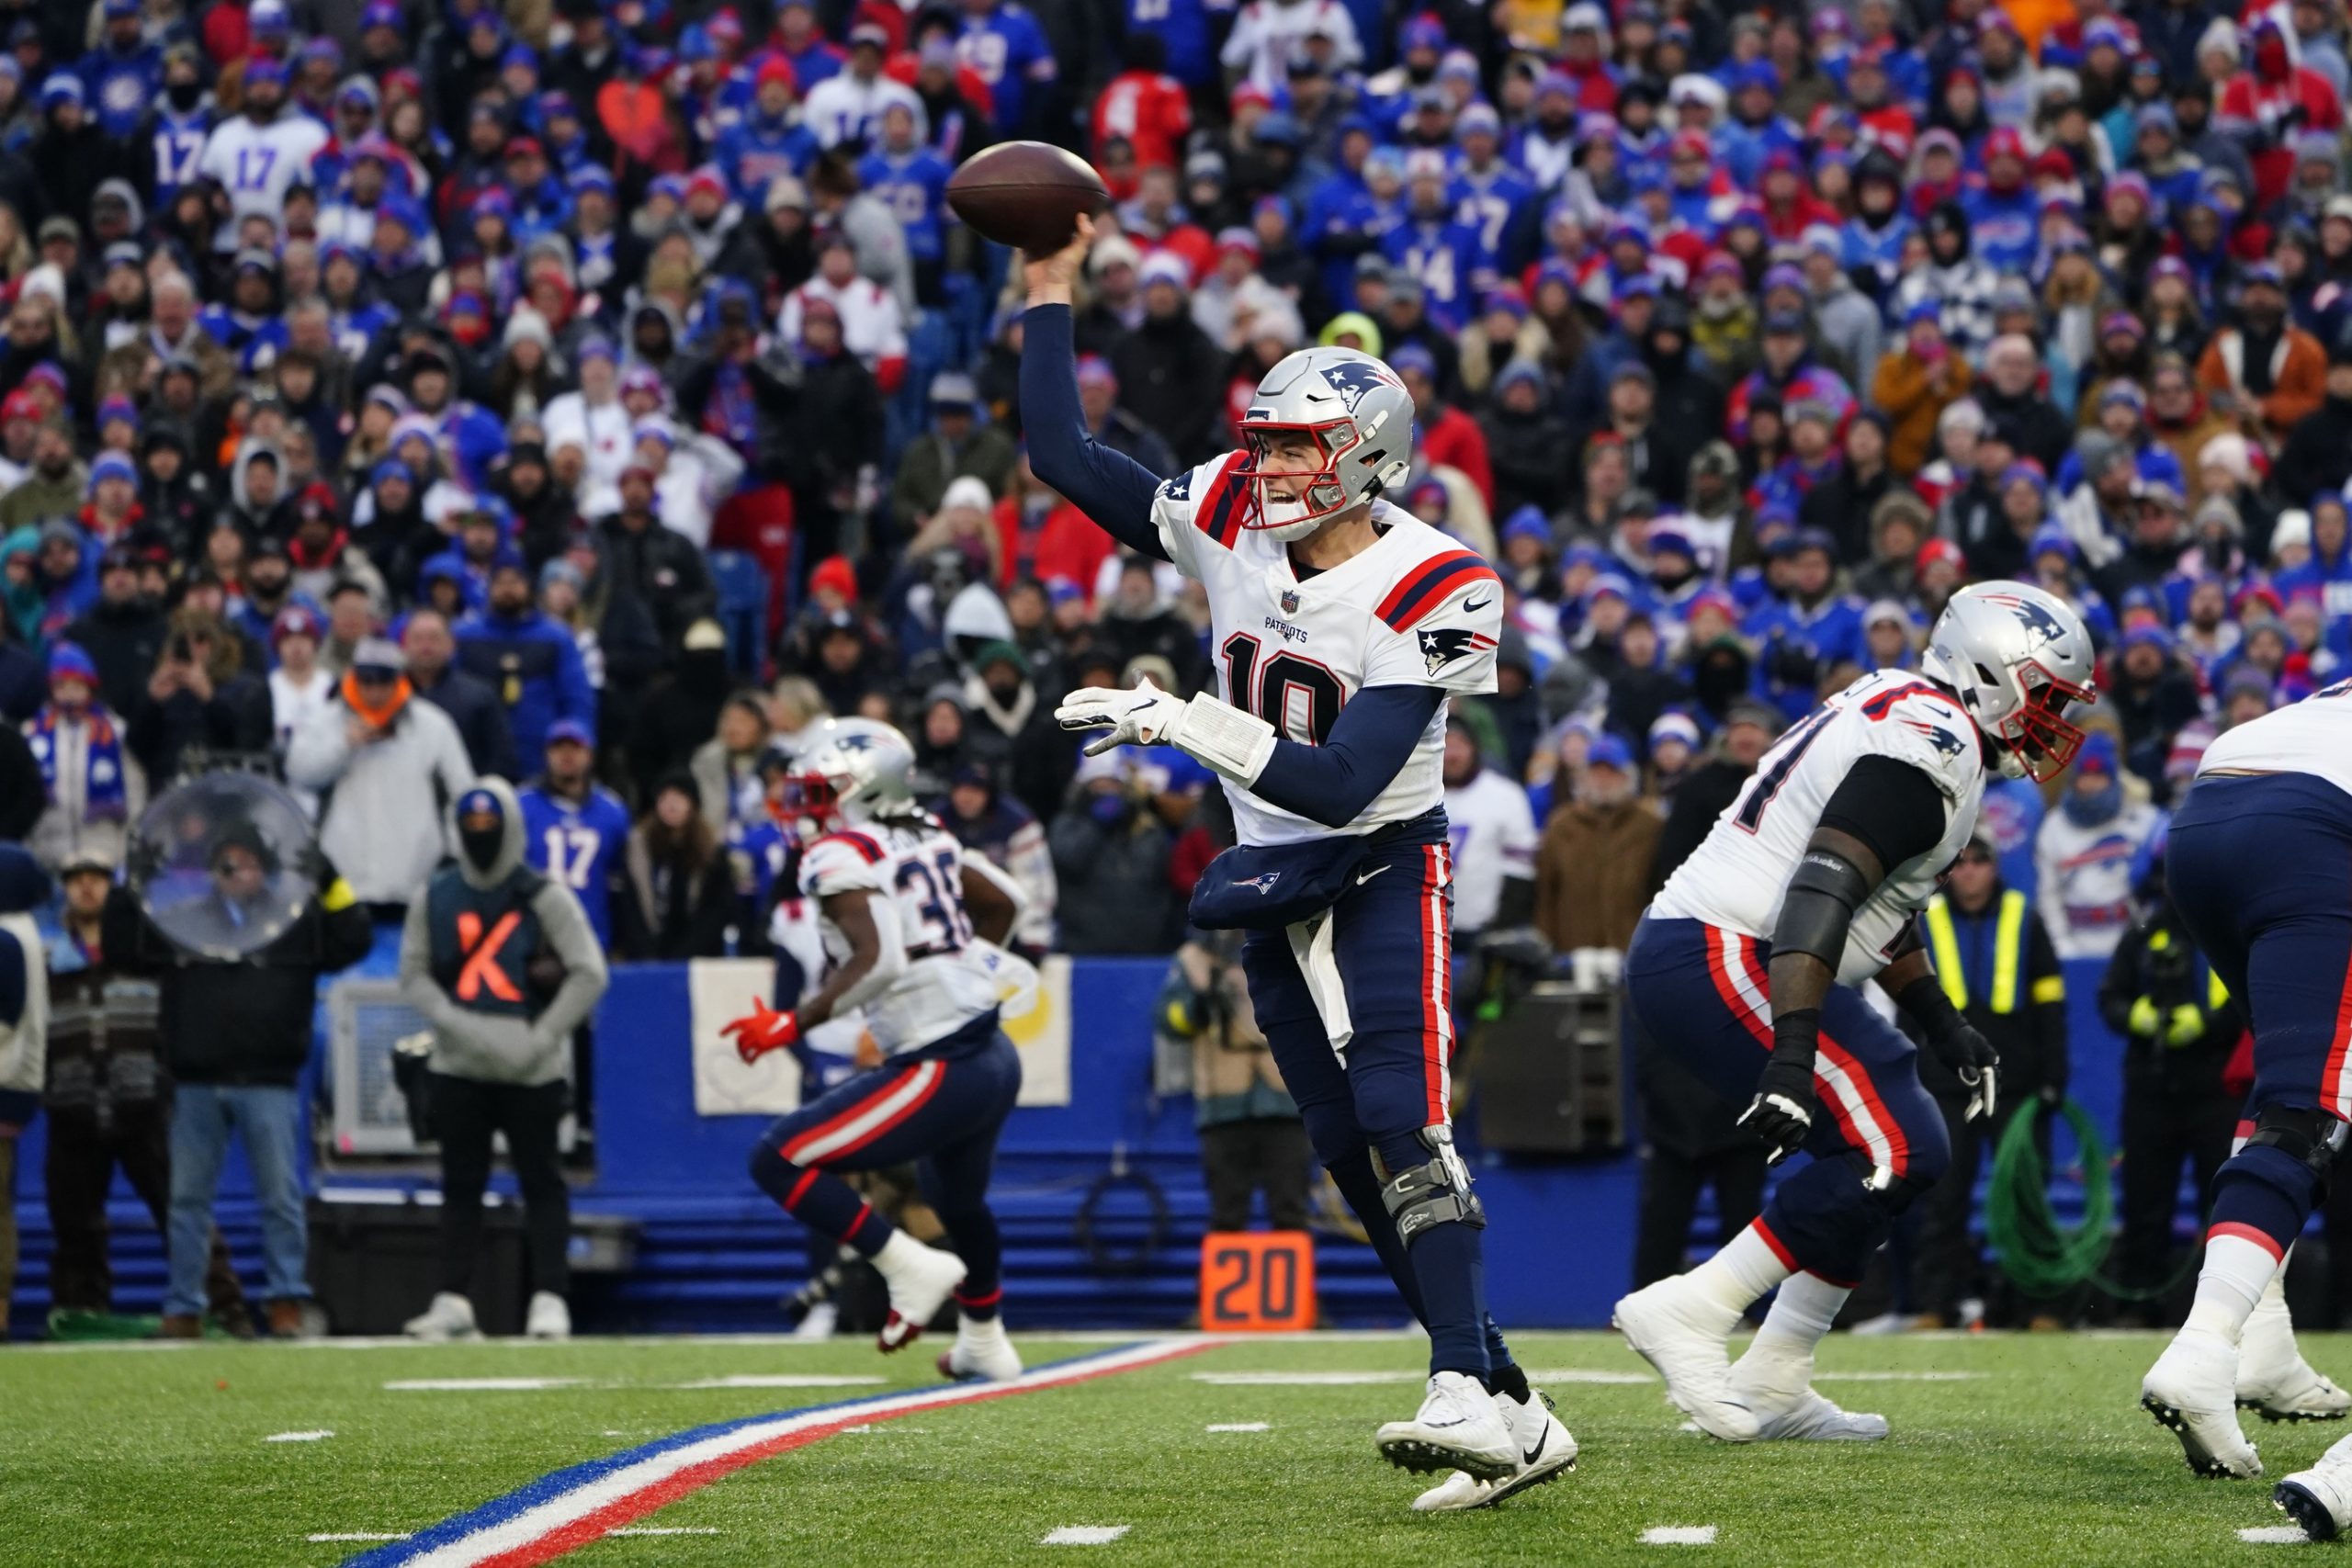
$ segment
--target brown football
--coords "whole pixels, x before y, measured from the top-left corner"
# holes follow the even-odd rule
[[[1061,249],[1075,234],[1078,216],[1098,214],[1108,205],[1109,195],[1099,176],[1086,163],[1064,149],[1034,141],[1017,141],[989,147],[960,165],[946,186],[946,200],[961,220],[984,238],[1041,256]]]

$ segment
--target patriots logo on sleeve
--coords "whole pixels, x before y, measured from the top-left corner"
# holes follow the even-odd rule
[[[1192,476],[1190,469],[1166,480],[1160,488],[1159,494],[1160,499],[1171,502],[1182,502],[1189,500]]]
[[[1377,387],[1400,388],[1402,383],[1370,363],[1349,361],[1324,368],[1322,373],[1326,381],[1340,396],[1351,415],[1363,397]]]
[[[1237,880],[1235,886],[1252,888],[1262,896],[1270,895],[1283,873],[1277,871],[1267,873],[1252,877]]]
[[[1950,730],[1941,726],[1905,718],[1904,722],[1910,728],[1927,737],[1930,743],[1940,755],[1949,758],[1955,758],[1962,754],[1965,749],[1964,742]]]
[[[1428,627],[1418,632],[1419,644],[1430,674],[1435,676],[1449,664],[1480,652],[1495,649],[1498,645],[1497,639],[1468,627]]]

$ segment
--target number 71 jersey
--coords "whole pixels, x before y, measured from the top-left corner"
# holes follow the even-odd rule
[[[1500,580],[1481,556],[1396,508],[1375,502],[1374,519],[1382,531],[1373,546],[1339,565],[1301,579],[1293,571],[1284,542],[1241,525],[1250,501],[1242,452],[1233,452],[1164,482],[1156,495],[1151,515],[1172,563],[1205,587],[1212,623],[1212,646],[1224,700],[1269,721],[1284,739],[1324,744],[1346,703],[1367,687],[1421,686],[1470,694],[1493,693],[1503,611]],[[1358,834],[1422,815],[1442,802],[1443,706],[1432,716],[1406,765],[1344,832]],[[1227,785],[1240,843],[1258,845],[1327,837],[1334,830]]]
[[[1689,918],[1769,942],[1779,919],[1783,895],[1830,799],[1862,757],[1880,754],[1925,772],[1935,784],[1946,806],[1946,828],[1934,848],[1894,867],[1855,913],[1836,978],[1856,986],[1883,969],[1896,941],[1935,893],[1942,875],[1973,835],[1984,787],[1983,747],[1977,730],[1952,696],[1907,671],[1888,670],[1859,679],[1782,736],[1693,853],[1677,869],[1652,902],[1652,912],[1663,918]]]
[[[964,908],[962,894],[963,847],[933,819],[919,815],[838,829],[811,840],[802,852],[798,881],[803,896],[817,899],[856,891],[880,893],[876,919],[896,919],[908,964],[900,976],[863,1008],[868,1030],[886,1056],[910,1052],[945,1037],[999,1006],[998,984]],[[844,963],[853,951],[844,934],[820,910],[820,929],[830,965]]]

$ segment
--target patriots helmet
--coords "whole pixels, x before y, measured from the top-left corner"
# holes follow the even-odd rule
[[[1246,453],[1240,473],[1249,482],[1251,502],[1242,525],[1284,540],[1305,537],[1328,519],[1369,501],[1402,481],[1409,468],[1414,446],[1413,404],[1398,375],[1382,361],[1355,349],[1321,346],[1293,352],[1262,377],[1239,428]],[[1274,467],[1270,448],[1277,435],[1309,436],[1317,452],[1317,467]]]
[[[838,820],[854,824],[908,813],[915,806],[911,774],[915,760],[906,737],[888,724],[859,717],[827,718],[802,740],[795,772],[782,783],[778,809],[782,815],[813,818],[821,824]]]
[[[2036,585],[1996,580],[1962,589],[1952,596],[1933,627],[1920,664],[1925,674],[1949,687],[1993,745],[2004,775],[2046,782],[2064,771],[2086,739],[2083,729],[2062,716],[2068,705],[2092,703],[2095,655],[2088,631],[2070,604]]]

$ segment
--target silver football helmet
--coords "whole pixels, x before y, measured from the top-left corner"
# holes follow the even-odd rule
[[[2084,743],[2085,731],[2061,716],[2069,703],[2086,705],[2094,701],[2094,651],[2088,632],[2070,604],[2036,585],[1997,580],[1962,589],[1953,595],[1933,627],[1921,662],[1924,673],[1953,690],[1982,732],[1993,740],[2003,774],[2047,781],[2064,771]]]
[[[1369,354],[1341,347],[1313,347],[1287,355],[1262,377],[1239,428],[1247,457],[1241,471],[1250,483],[1250,506],[1242,525],[1285,540],[1304,537],[1329,519],[1401,482],[1408,470],[1414,445],[1413,401],[1396,372]],[[1313,440],[1319,466],[1272,468],[1269,449],[1277,435],[1303,434]]]
[[[779,809],[785,814],[825,821],[835,818],[854,824],[907,813],[915,807],[910,774],[914,762],[910,745],[900,732],[888,724],[860,717],[827,718],[802,739],[794,771],[783,783]]]

